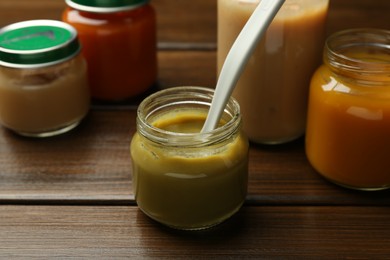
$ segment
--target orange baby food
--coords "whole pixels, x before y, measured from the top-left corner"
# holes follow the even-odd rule
[[[361,71],[348,70],[333,67],[326,63],[318,69],[312,78],[309,101],[309,108],[306,141],[306,152],[309,160],[316,170],[325,177],[341,185],[353,188],[371,190],[382,189],[390,186],[390,170],[389,163],[390,155],[389,151],[390,141],[390,53],[373,47],[367,48],[354,48],[343,51],[338,50],[351,62],[350,66],[360,64]],[[376,73],[372,72],[375,67]]]
[[[112,101],[117,101],[136,96],[142,93],[152,86],[156,80],[157,76],[156,33],[156,26],[155,13],[152,7],[148,3],[134,9],[115,12],[89,12],[69,7],[64,11],[63,20],[72,25],[77,29],[80,40],[83,46],[82,52],[86,59],[88,64],[89,81],[91,89],[91,94],[93,98],[101,100]]]

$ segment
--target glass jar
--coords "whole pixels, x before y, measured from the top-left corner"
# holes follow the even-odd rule
[[[66,132],[76,127],[88,112],[90,101],[89,90],[87,80],[86,64],[80,53],[80,47],[76,30],[72,27],[62,22],[49,20],[34,20],[12,24],[0,29],[0,123],[6,127],[22,135],[38,137],[52,136]]]
[[[312,74],[321,62],[321,55],[325,38],[325,25],[329,0],[286,0],[282,7],[276,16],[249,60],[234,90],[233,95],[240,104],[244,123],[243,128],[251,141],[263,144],[278,144],[293,140],[303,135],[305,130],[308,91]],[[220,71],[231,46],[258,4],[260,0],[218,0],[218,48],[217,55],[218,71]]]
[[[177,229],[194,230],[211,227],[227,219],[240,209],[246,197],[248,176],[248,140],[241,130],[241,118],[239,104],[231,98],[224,112],[219,126],[210,132],[200,133],[212,100],[213,90],[199,87],[177,87],[158,92],[145,99],[138,108],[137,131],[131,142],[131,154],[133,169],[133,187],[136,201],[140,209],[147,215],[158,222]]]
[[[309,161],[320,174],[333,182],[346,187],[363,190],[377,190],[390,188],[389,154],[390,140],[390,31],[375,29],[353,29],[336,33],[329,37],[326,43],[324,51],[324,63],[314,74],[311,84],[309,100],[306,142],[306,151]]]
[[[65,0],[68,6],[63,14],[63,20],[76,28],[83,47],[82,51],[88,63],[88,72],[92,98],[97,100],[108,101],[120,101],[137,96],[143,93],[153,85],[157,78],[156,21],[154,9],[149,5],[147,0]]]

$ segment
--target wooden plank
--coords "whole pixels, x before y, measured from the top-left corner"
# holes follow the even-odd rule
[[[336,31],[353,28],[380,28],[390,30],[390,20],[388,16],[390,12],[390,1],[386,0],[378,0],[374,1],[366,0],[330,0],[330,6],[328,20],[328,33],[332,33]]]
[[[1,27],[9,24],[21,21],[36,19],[51,19],[60,20],[62,11],[65,5],[65,1],[61,0],[20,0],[16,1],[10,0],[2,0],[0,3],[0,25]]]
[[[208,50],[206,51],[178,51],[173,50],[169,51],[160,51],[158,56],[159,62],[159,84],[161,88],[177,86],[195,86],[214,87],[216,83],[217,66],[216,63],[216,52]]]
[[[0,199],[0,203],[22,203],[51,204],[55,203],[72,204],[106,204],[111,203],[120,204],[135,203],[131,183],[131,162],[129,154],[129,145],[132,135],[135,131],[135,109],[116,109],[110,110],[92,110],[89,116],[81,126],[71,133],[54,138],[38,140],[20,137],[1,127],[0,134]],[[323,205],[390,205],[390,191],[379,193],[362,193],[349,191],[330,184],[319,176],[309,165],[304,154],[303,139],[289,144],[280,146],[251,146],[250,154],[248,203],[259,205],[269,204],[273,205],[290,204]]]
[[[335,205],[390,205],[390,190],[378,192],[366,192],[349,190],[336,185],[328,181],[319,175],[311,166],[307,160],[304,148],[304,137],[293,142],[282,145],[274,146],[259,145],[251,144],[249,169],[250,167],[250,180],[248,202],[257,205],[263,205],[267,204],[272,205]]]
[[[217,4],[217,0],[198,0],[194,1],[182,0],[153,0],[152,3],[156,10],[158,19],[158,35],[159,42],[177,42],[194,43],[195,46],[200,43],[216,43],[216,33],[217,25],[216,20]]]
[[[199,232],[181,232],[164,227],[147,218],[137,207],[127,206],[114,207],[34,206],[0,206],[0,257],[9,259],[18,257],[39,258],[96,257],[113,259],[126,257],[139,258],[243,258],[270,258],[293,259],[297,258],[322,259],[387,259],[390,254],[390,224],[388,220],[390,208],[383,207],[245,207],[228,221],[212,229]]]
[[[217,0],[199,0],[195,1],[181,0],[154,0],[150,2],[156,9],[158,20],[158,39],[162,47],[177,46],[177,43],[182,43],[185,48],[198,48],[206,45],[207,49],[211,43],[214,47],[216,42],[217,19],[216,15],[217,9]],[[379,28],[390,29],[390,19],[388,19],[388,14],[390,10],[390,1],[386,0],[330,0],[330,6],[328,24],[328,34],[343,29],[355,27],[375,27]],[[64,0],[20,0],[16,1],[12,0],[2,0],[0,3],[0,27],[18,21],[34,19],[60,19],[62,11],[65,6]]]
[[[130,138],[135,129],[135,111],[122,110],[113,112],[92,112],[80,126],[71,133],[58,137],[46,139],[34,139],[20,137],[2,128],[0,132],[0,188],[0,200],[16,202],[20,200],[35,201],[69,201],[76,200],[87,203],[91,199],[103,202],[110,201],[129,201],[131,197],[131,167],[129,149]]]
[[[156,11],[158,24],[158,36],[159,42],[184,42],[191,43],[216,42],[216,0],[199,0],[195,1],[179,0],[155,0],[150,2]],[[12,0],[2,0],[0,3],[0,27],[12,23],[25,20],[38,19],[53,19],[60,20],[63,11],[66,5],[64,0],[20,0],[16,1]],[[201,13],[202,18],[198,18]]]

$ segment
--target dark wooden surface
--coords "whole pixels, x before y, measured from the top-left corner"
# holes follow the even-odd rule
[[[23,257],[47,258],[52,257],[94,257],[117,258],[121,257],[154,258],[225,257],[242,258],[326,258],[390,259],[390,191],[369,193],[346,190],[327,182],[314,171],[306,160],[302,139],[280,146],[251,145],[249,191],[247,200],[241,211],[231,219],[217,227],[203,232],[191,233],[180,232],[160,226],[143,215],[135,204],[131,184],[131,163],[129,153],[129,143],[135,130],[135,103],[111,106],[94,105],[88,117],[75,131],[59,137],[39,140],[20,137],[0,127],[0,258]],[[213,86],[216,81],[216,0],[155,0],[151,2],[158,12],[159,68],[159,88],[183,85]],[[357,27],[372,27],[390,29],[390,0],[331,0],[328,24],[328,34],[341,29]],[[65,5],[62,0],[0,0],[0,27],[16,21],[32,19],[59,19]]]

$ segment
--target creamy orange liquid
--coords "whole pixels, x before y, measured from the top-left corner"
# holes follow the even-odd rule
[[[63,128],[79,122],[87,113],[89,109],[90,99],[86,75],[86,66],[84,61],[80,56],[63,64],[35,69],[17,69],[2,67],[0,69],[0,120],[3,125],[19,133],[30,135],[38,135]]]
[[[250,59],[232,95],[239,101],[243,117],[244,129],[250,140],[260,143],[278,143],[288,141],[303,135],[305,128],[308,90],[311,76],[320,63],[325,35],[324,31],[328,5],[328,0],[287,0],[273,21],[264,37]],[[259,1],[247,0],[218,0],[218,71],[220,71],[229,49],[257,5]]]
[[[100,100],[117,101],[133,97],[142,93],[152,86],[156,80],[157,76],[156,25],[154,8],[146,4],[135,9],[121,12],[105,13],[84,12],[68,8],[63,13],[63,20],[75,27],[78,32],[78,36],[83,46],[82,52],[88,63],[88,77],[90,85],[92,97]]]
[[[212,146],[202,147],[193,152],[195,148],[168,148],[152,144],[139,134],[135,134],[131,143],[131,154],[133,165],[133,186],[137,203],[141,210],[154,219],[166,225],[181,229],[197,229],[211,226],[221,222],[239,210],[245,199],[247,188],[247,179],[248,163],[247,159],[248,145],[247,140],[240,134],[224,147]],[[186,112],[173,112],[155,120],[152,125],[162,129],[183,133],[190,133],[199,132],[203,125],[206,114],[197,112],[186,111]]]
[[[317,70],[312,80],[310,92],[308,120],[306,140],[306,150],[309,161],[317,171],[327,178],[341,185],[359,189],[379,189],[390,186],[390,170],[389,163],[390,155],[389,151],[390,143],[390,84],[379,86],[364,86],[358,85],[352,81],[345,81],[332,75],[327,67],[323,66]],[[364,57],[360,54],[355,54],[355,58]],[[386,61],[390,63],[390,59],[388,56]]]

